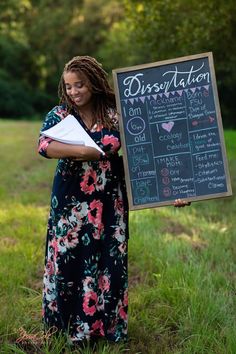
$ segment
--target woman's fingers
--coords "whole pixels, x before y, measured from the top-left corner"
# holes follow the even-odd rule
[[[174,202],[174,207],[181,207],[190,206],[191,204],[191,202],[188,202],[184,200],[180,199],[176,199]]]

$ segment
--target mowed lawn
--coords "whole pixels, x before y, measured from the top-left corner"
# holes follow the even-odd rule
[[[70,348],[64,338],[43,338],[41,323],[41,294],[46,225],[49,208],[51,185],[56,161],[44,159],[37,154],[36,148],[40,122],[9,121],[0,120],[1,137],[0,144],[0,353],[40,353],[57,354],[61,352],[68,353],[130,353],[157,354],[162,353],[195,354],[236,354],[236,203],[234,197],[218,199],[192,203],[191,207],[176,209],[172,206],[130,212],[129,275],[129,342],[124,345],[111,345],[103,341],[94,349],[87,347],[80,351]],[[225,131],[225,137],[233,192],[236,188],[236,131]]]

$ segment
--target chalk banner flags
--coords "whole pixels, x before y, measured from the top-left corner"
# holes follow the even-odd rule
[[[130,209],[133,210],[173,204],[174,200],[178,198],[193,201],[230,196],[232,193],[224,140],[222,123],[212,53],[204,53],[196,55],[158,62],[113,70],[113,74],[118,111],[120,115],[120,127],[126,179]]]

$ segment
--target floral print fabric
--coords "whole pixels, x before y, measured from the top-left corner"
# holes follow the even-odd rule
[[[105,337],[112,341],[118,341],[127,337],[128,280],[127,273],[128,211],[122,160],[117,154],[120,147],[119,131],[96,127],[90,131],[84,127],[97,144],[102,148],[106,155],[98,161],[89,161],[81,162],[68,159],[60,159],[56,169],[52,191],[50,215],[48,222],[45,263],[43,299],[43,319],[47,329],[53,326],[67,333],[72,341],[84,340],[96,336]],[[41,131],[48,129],[66,117],[68,113],[63,106],[56,106],[47,116]],[[52,140],[40,135],[39,144],[39,152],[42,156],[47,157],[47,148]],[[79,116],[73,113],[82,125],[83,123]]]

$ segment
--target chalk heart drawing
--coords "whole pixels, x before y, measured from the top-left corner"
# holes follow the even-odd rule
[[[163,129],[170,133],[174,125],[174,122],[171,121],[167,123],[162,123],[162,125],[161,125]]]

